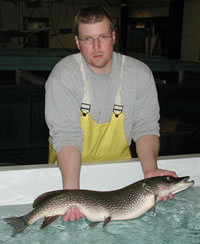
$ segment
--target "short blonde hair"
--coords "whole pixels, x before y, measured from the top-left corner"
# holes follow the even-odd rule
[[[112,17],[108,11],[105,8],[98,6],[94,7],[86,7],[79,10],[75,17],[74,25],[74,29],[75,35],[79,36],[78,30],[80,22],[81,23],[96,23],[100,22],[105,18],[107,18],[109,20],[111,32],[113,32],[115,28],[114,25],[114,23]]]

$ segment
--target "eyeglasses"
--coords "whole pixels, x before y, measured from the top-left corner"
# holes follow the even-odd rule
[[[93,40],[97,40],[101,43],[103,43],[107,41],[112,38],[112,35],[102,35],[100,36],[95,38],[93,37],[89,37],[81,38],[79,37],[77,38],[85,44],[91,44],[95,41]]]

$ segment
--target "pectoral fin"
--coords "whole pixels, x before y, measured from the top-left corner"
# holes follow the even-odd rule
[[[103,228],[110,222],[111,218],[109,215],[108,217],[106,217],[104,221]]]
[[[158,195],[155,195],[155,199],[153,209],[152,207],[153,211],[153,216],[155,214],[155,210],[158,197]]]
[[[41,226],[41,229],[43,229],[47,227],[49,225],[59,217],[59,215],[55,215],[57,216],[51,216],[45,217],[43,222]]]

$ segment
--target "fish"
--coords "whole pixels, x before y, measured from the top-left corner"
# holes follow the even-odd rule
[[[62,216],[71,208],[78,208],[83,215],[93,224],[103,222],[103,228],[111,221],[134,219],[142,215],[151,209],[155,209],[156,203],[161,200],[164,196],[168,196],[170,194],[175,194],[181,191],[185,190],[193,185],[194,181],[189,181],[189,176],[180,177],[160,176],[140,180],[120,189],[109,191],[98,191],[82,189],[72,190],[57,190],[44,193],[36,198],[33,203],[33,209],[28,213],[22,216],[5,218],[4,220],[13,228],[12,235],[13,237],[25,230],[25,228],[31,225],[39,219],[44,218],[43,222],[40,228],[43,229],[48,226],[60,216]]]

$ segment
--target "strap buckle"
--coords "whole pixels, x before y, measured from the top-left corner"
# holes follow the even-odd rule
[[[115,115],[115,117],[120,117],[118,116],[122,113],[123,109],[123,106],[121,105],[114,104],[113,108],[113,112]]]
[[[89,113],[91,108],[91,104],[83,103],[81,103],[81,108],[80,109],[83,114],[83,116],[85,116]]]

